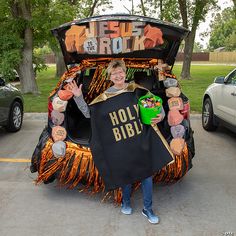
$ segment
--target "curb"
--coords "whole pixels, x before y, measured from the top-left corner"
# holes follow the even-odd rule
[[[43,120],[47,121],[48,118],[48,114],[46,113],[24,113],[24,120]]]

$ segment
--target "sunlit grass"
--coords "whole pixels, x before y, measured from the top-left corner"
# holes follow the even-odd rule
[[[37,76],[37,82],[38,88],[40,92],[40,95],[25,94],[24,96],[25,106],[25,112],[47,112],[48,98],[48,97],[50,93],[55,87],[59,79],[60,78],[55,78],[55,66],[51,67],[50,67],[46,70],[40,72]]]

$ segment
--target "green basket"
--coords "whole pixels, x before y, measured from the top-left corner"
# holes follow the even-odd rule
[[[152,94],[147,94],[147,95],[140,97],[138,101],[139,108],[140,112],[140,116],[142,123],[150,125],[151,123],[151,119],[156,117],[157,115],[161,113],[162,104],[162,99],[159,97]],[[160,102],[161,105],[151,108],[147,108],[143,107],[142,103],[140,102],[144,99],[146,99],[147,98],[154,98],[156,102]]]

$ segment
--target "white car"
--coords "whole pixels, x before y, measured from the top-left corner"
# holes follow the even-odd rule
[[[205,130],[210,131],[214,131],[220,123],[235,132],[236,132],[236,68],[229,73],[226,77],[222,76],[215,78],[214,83],[209,86],[206,90],[203,97],[202,116],[202,125]]]

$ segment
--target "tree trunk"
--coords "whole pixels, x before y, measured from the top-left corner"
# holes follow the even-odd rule
[[[193,18],[192,28],[191,31],[186,39],[185,38],[184,57],[183,64],[181,74],[181,78],[184,79],[191,79],[190,71],[192,56],[194,44],[195,36],[197,27],[199,23],[200,18],[202,17],[202,13],[201,13],[206,4],[206,1],[197,0],[195,8]],[[187,3],[187,1],[185,0],[178,0],[179,5],[182,19],[183,23],[184,28],[189,28],[188,25]]]
[[[66,68],[63,56],[61,52],[60,51],[56,51],[54,52],[56,64],[56,75],[54,76],[58,77],[61,77],[66,70]]]
[[[90,10],[89,17],[93,16],[94,12],[95,9],[98,2],[98,0],[94,0],[93,4]]]
[[[187,5],[186,0],[178,0],[179,7],[181,15],[183,26],[184,27],[188,29],[188,25],[187,10]]]
[[[19,65],[19,72],[21,84],[21,89],[22,93],[32,93],[36,94],[38,93],[38,89],[33,68],[33,31],[29,23],[31,20],[31,2],[27,0],[23,0],[21,1],[11,1],[10,4],[12,15],[15,20],[17,20],[23,18],[27,23],[20,34],[20,36],[22,39],[24,43],[22,50],[22,59]]]
[[[182,69],[181,74],[181,79],[191,79],[190,71],[192,56],[194,43],[195,35],[196,31],[191,31],[187,38],[185,39],[184,56]]]
[[[191,64],[192,52],[193,45],[191,45],[192,38],[191,36],[192,32],[190,32],[190,33],[186,39],[185,38],[184,55],[183,64],[181,74],[181,79],[189,79],[191,78],[190,71]],[[187,5],[186,0],[178,0],[181,16],[183,24],[183,27],[188,28],[187,9]]]
[[[38,93],[38,89],[33,68],[33,33],[31,28],[27,27],[25,30],[24,35],[24,46],[22,52],[22,59],[20,63],[19,67],[21,86],[21,91],[24,93],[32,93],[36,94]]]
[[[160,20],[163,20],[163,2],[164,1],[160,0]]]
[[[233,6],[235,18],[236,18],[236,0],[233,0],[234,6]]]
[[[146,12],[143,0],[141,0],[141,5],[142,11],[144,16],[146,16]]]

